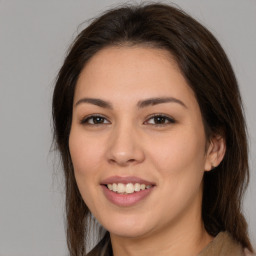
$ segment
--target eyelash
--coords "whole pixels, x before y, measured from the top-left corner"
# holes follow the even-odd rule
[[[171,117],[164,114],[156,114],[152,115],[148,118],[147,119],[143,124],[146,124],[147,123],[150,125],[159,126],[165,126],[176,123],[175,119]],[[160,118],[160,121],[164,121],[164,123],[156,123],[156,119],[159,118]],[[154,119],[155,123],[154,124],[150,123],[148,123],[150,119]]]
[[[143,123],[144,124],[152,125],[157,126],[164,126],[176,123],[175,119],[171,117],[164,114],[154,114],[147,118]],[[103,125],[110,124],[106,117],[96,114],[95,115],[91,115],[86,117],[82,119],[80,123],[84,125]],[[98,118],[100,122],[98,123],[94,123],[90,123],[90,121],[94,122],[94,121],[98,122],[97,121]],[[148,123],[150,122],[148,121],[152,119],[153,119],[155,123]],[[164,123],[156,123],[157,122],[157,117],[159,121]],[[108,122],[105,122],[106,121]]]
[[[103,125],[111,123],[108,120],[108,123],[105,123],[105,120],[107,120],[107,118],[98,114],[94,114],[96,115],[91,115],[86,117],[82,119],[80,123],[86,125]],[[97,123],[89,123],[90,120],[94,121],[98,118],[101,118],[99,119],[103,120],[103,122]]]

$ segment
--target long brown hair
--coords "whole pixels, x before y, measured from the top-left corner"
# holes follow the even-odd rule
[[[115,45],[147,45],[168,50],[176,60],[183,75],[194,92],[200,107],[204,123],[206,135],[209,140],[213,134],[221,134],[226,139],[226,153],[222,163],[211,172],[206,172],[204,178],[204,185],[202,215],[205,227],[208,233],[214,236],[221,231],[227,231],[243,246],[252,250],[247,231],[247,224],[241,212],[241,200],[249,178],[247,140],[246,130],[240,94],[236,79],[230,63],[224,51],[218,42],[208,30],[191,17],[182,11],[172,6],[161,4],[148,4],[136,6],[126,6],[108,11],[95,20],[79,34],[71,47],[62,67],[59,72],[53,96],[53,109],[52,107],[55,140],[61,155],[66,183],[66,202],[67,236],[68,247],[72,256],[85,255],[85,242],[88,235],[88,219],[90,212],[82,199],[75,180],[73,167],[69,151],[68,143],[72,117],[72,110],[74,91],[79,74],[91,57],[106,46]]]

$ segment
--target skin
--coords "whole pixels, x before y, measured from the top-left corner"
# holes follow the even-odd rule
[[[139,46],[106,47],[92,57],[80,74],[77,84],[74,97],[73,116],[69,141],[69,146],[77,183],[83,199],[94,216],[110,233],[114,255],[197,255],[213,238],[205,231],[201,216],[202,190],[202,181],[204,172],[209,171],[220,163],[225,153],[225,142],[220,136],[213,136],[207,143],[201,114],[198,103],[192,90],[188,85],[171,55],[165,50]],[[115,175],[124,177],[129,176],[136,176],[157,184],[147,198],[130,207],[121,207],[113,204],[105,196],[100,185],[102,180]],[[162,98],[171,97],[177,100],[153,105],[138,106],[138,102],[157,97]],[[96,98],[108,102],[112,108],[97,105],[93,102],[83,101],[84,98]],[[163,115],[162,123],[158,124],[152,115],[159,114]],[[92,115],[100,115],[99,123],[96,119],[88,118]],[[176,122],[170,122],[168,118],[172,118]]]

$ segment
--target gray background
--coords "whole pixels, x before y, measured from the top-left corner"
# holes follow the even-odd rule
[[[0,172],[0,256],[48,256],[67,255],[63,217],[64,198],[63,181],[56,154],[50,152],[51,142],[51,97],[55,76],[64,58],[64,54],[68,46],[77,34],[79,24],[99,14],[107,8],[126,1],[103,0],[99,1],[85,0],[43,0],[0,0],[0,159],[1,163]],[[256,49],[256,0],[177,0],[174,2],[183,8],[208,27],[220,41],[229,56],[239,81],[246,111],[250,138],[251,153],[250,157],[251,175],[251,182],[245,198],[244,208],[249,224],[251,237],[255,246],[256,242],[256,178],[255,167],[256,139],[255,135],[256,123],[255,113],[256,105],[255,95]]]

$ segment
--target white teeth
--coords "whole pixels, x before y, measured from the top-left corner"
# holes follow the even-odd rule
[[[112,186],[112,190],[115,192],[117,192],[117,184],[115,182]],[[111,190],[111,189],[110,188],[110,190]]]
[[[120,193],[124,193],[126,190],[126,188],[124,184],[120,183],[118,183],[117,188],[117,192]]]
[[[134,191],[134,185],[132,183],[128,183],[126,186],[126,191],[124,191],[128,194],[135,192]]]
[[[126,184],[120,183],[117,184],[115,183],[111,184],[107,184],[108,189],[114,192],[121,194],[130,194],[136,192],[140,192],[138,191],[148,189],[152,187],[151,185],[148,185],[136,183],[134,184],[130,183]]]
[[[134,186],[134,191],[138,192],[139,190],[140,192],[140,184],[138,183],[137,182]]]

